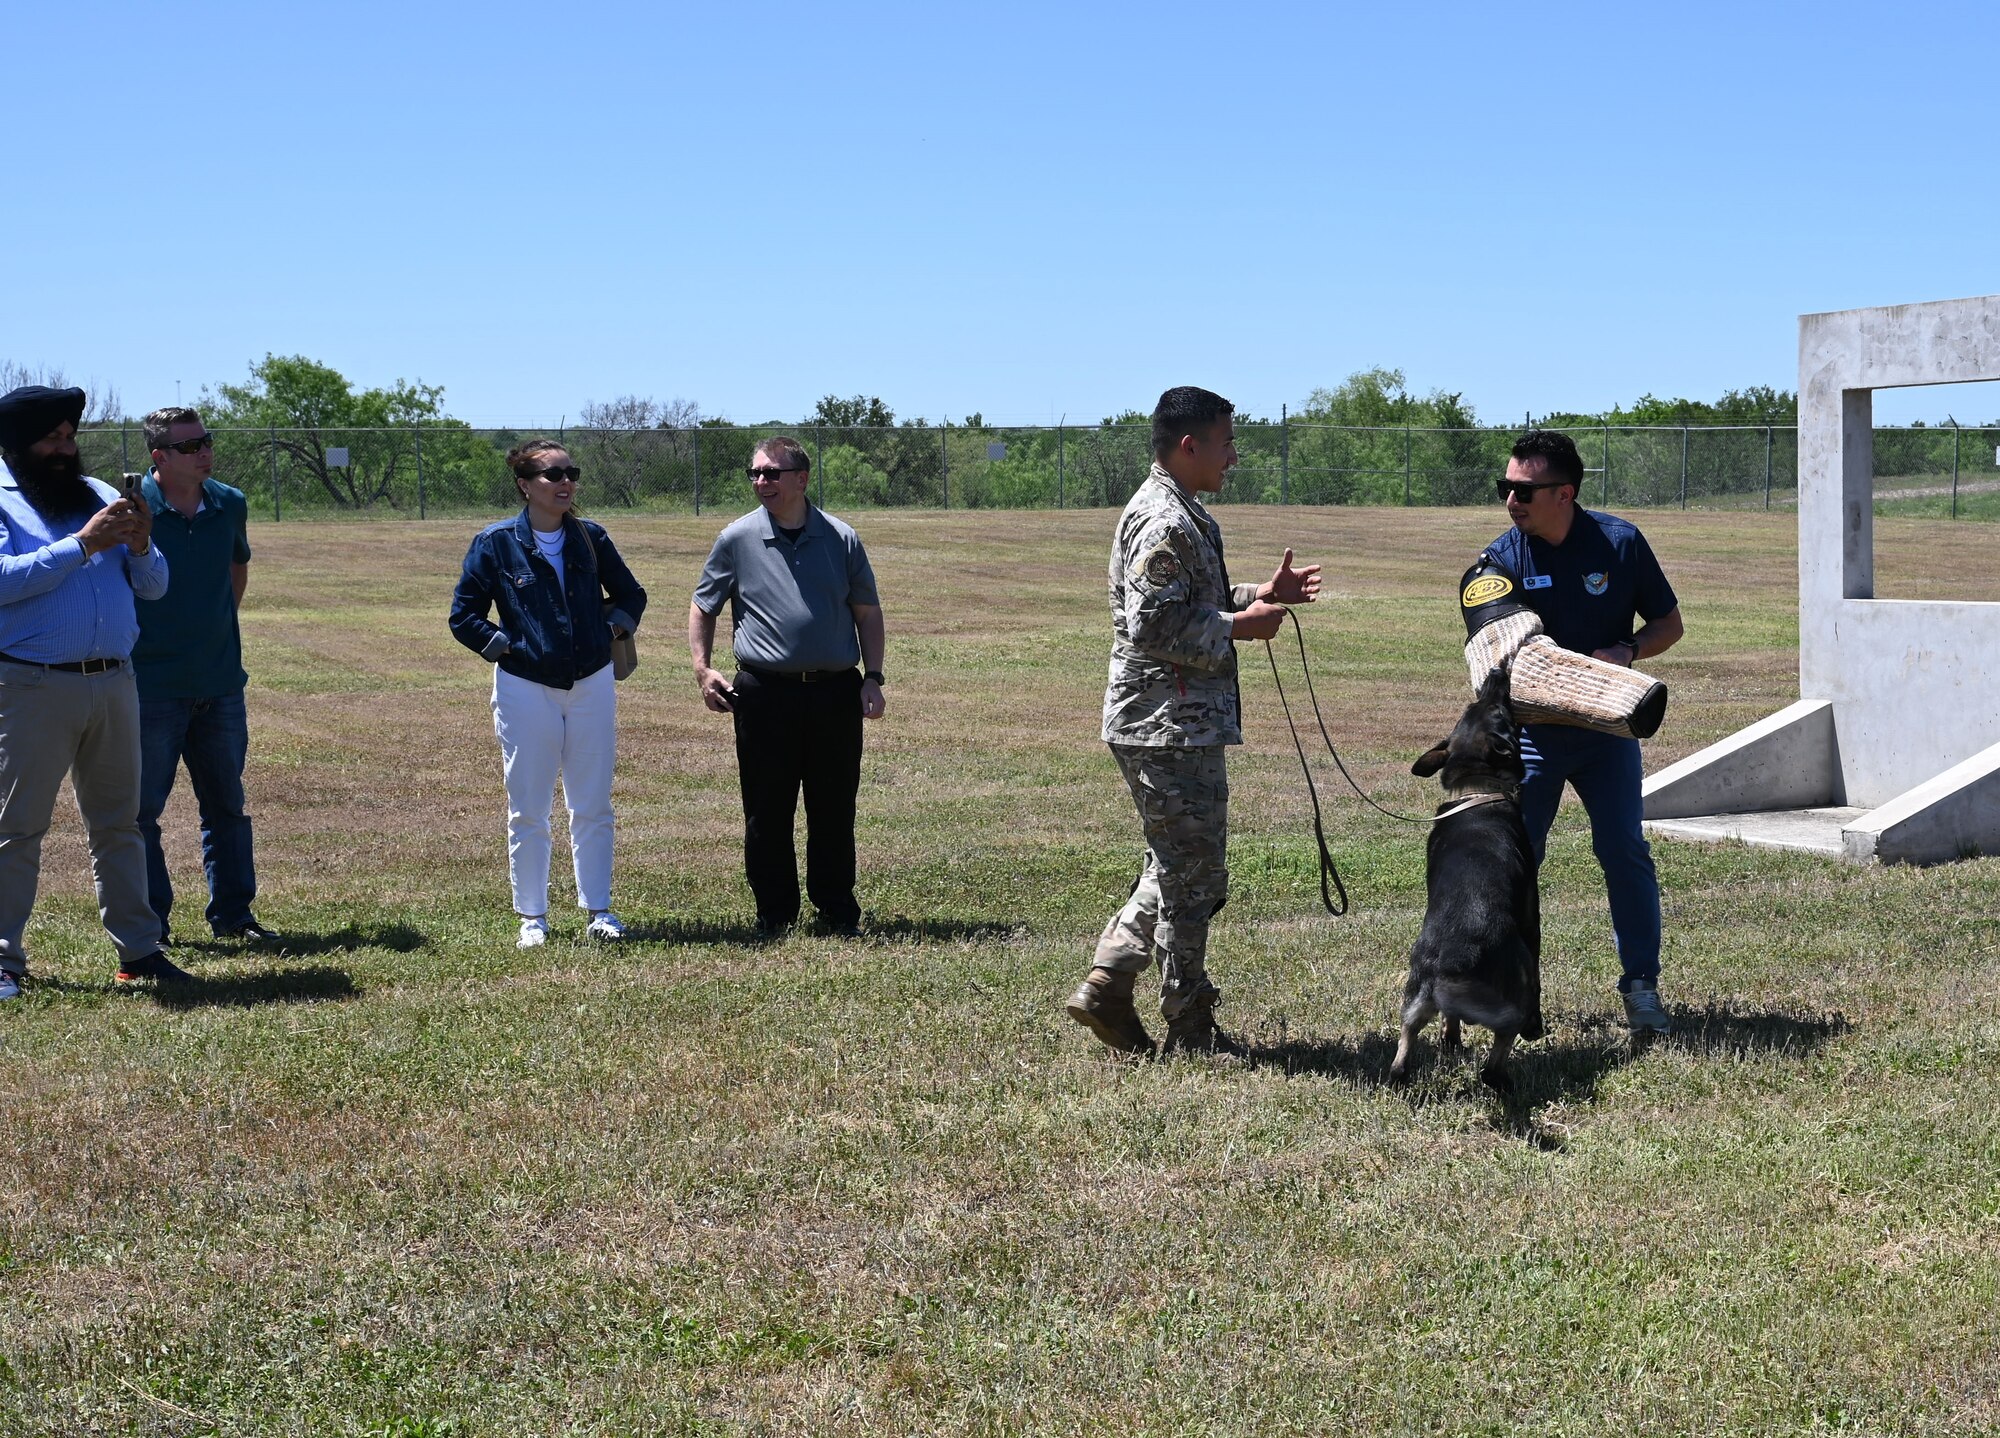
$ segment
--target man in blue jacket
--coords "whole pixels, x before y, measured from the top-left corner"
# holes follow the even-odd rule
[[[197,410],[169,406],[148,414],[142,424],[154,467],[140,488],[152,516],[154,544],[166,555],[175,580],[170,596],[138,602],[139,637],[132,654],[140,698],[142,767],[138,824],[146,846],[150,902],[166,933],[174,898],[158,825],[180,767],[185,764],[199,811],[203,863],[209,894],[206,919],[216,937],[270,942],[277,937],[259,923],[250,908],[256,892],[250,817],[246,812],[243,777],[249,745],[238,611],[248,578],[247,502],[242,492],[213,478],[214,442]]]
[[[1486,552],[1522,580],[1522,598],[1542,619],[1545,632],[1561,647],[1626,667],[1671,648],[1684,634],[1677,598],[1643,534],[1625,519],[1580,508],[1576,502],[1585,471],[1573,441],[1558,432],[1532,431],[1518,439],[1498,491],[1514,524]],[[1604,874],[1622,975],[1619,985],[1628,1023],[1634,1033],[1666,1033],[1671,1024],[1658,996],[1662,916],[1656,873],[1642,829],[1642,768],[1638,741],[1579,727],[1550,724],[1522,725],[1522,755],[1526,768],[1520,806],[1539,862],[1566,783],[1575,788],[1590,818],[1594,853]]]

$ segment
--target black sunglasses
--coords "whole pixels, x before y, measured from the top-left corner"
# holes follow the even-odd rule
[[[164,448],[185,456],[191,456],[205,449],[212,449],[214,445],[214,435],[205,431],[202,435],[188,440],[165,444]]]
[[[1565,481],[1549,482],[1530,482],[1501,479],[1496,482],[1496,495],[1503,501],[1511,497],[1517,498],[1524,503],[1532,503],[1534,491],[1559,487]]]
[[[533,477],[554,483],[566,480],[573,483],[580,481],[581,471],[578,466],[571,465],[564,467],[552,467],[537,472]]]
[[[797,472],[807,472],[807,466],[797,467],[751,467],[746,469],[746,475],[753,481],[760,478],[767,479],[774,479],[780,475]]]

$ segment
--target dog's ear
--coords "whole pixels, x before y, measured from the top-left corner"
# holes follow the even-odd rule
[[[1427,778],[1436,774],[1443,766],[1448,756],[1449,748],[1449,735],[1416,760],[1409,771],[1416,777]]]

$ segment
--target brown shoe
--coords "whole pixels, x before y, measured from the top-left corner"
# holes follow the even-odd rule
[[[1150,1056],[1155,1048],[1138,1015],[1132,997],[1136,974],[1094,967],[1067,1002],[1066,1010],[1071,1018],[1090,1029],[1102,1043],[1121,1053]]]
[[[1222,1032],[1215,1024],[1212,1010],[1221,997],[1218,990],[1210,986],[1201,992],[1178,1014],[1168,1021],[1168,1029],[1162,1056],[1178,1052],[1207,1055],[1214,1058],[1236,1062],[1246,1061],[1250,1055],[1245,1047]]]

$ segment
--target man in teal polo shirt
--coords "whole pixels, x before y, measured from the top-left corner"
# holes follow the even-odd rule
[[[146,848],[150,903],[166,932],[174,896],[160,838],[159,822],[181,765],[185,763],[199,810],[203,860],[210,897],[205,916],[216,937],[268,941],[275,938],[251,913],[256,890],[251,829],[242,780],[247,754],[247,719],[238,612],[248,574],[247,503],[242,492],[213,478],[213,440],[195,409],[168,406],[148,414],[142,424],[154,467],[141,486],[153,514],[154,541],[166,556],[176,584],[162,600],[138,602],[139,637],[132,654],[141,709],[141,787],[138,823]]]

